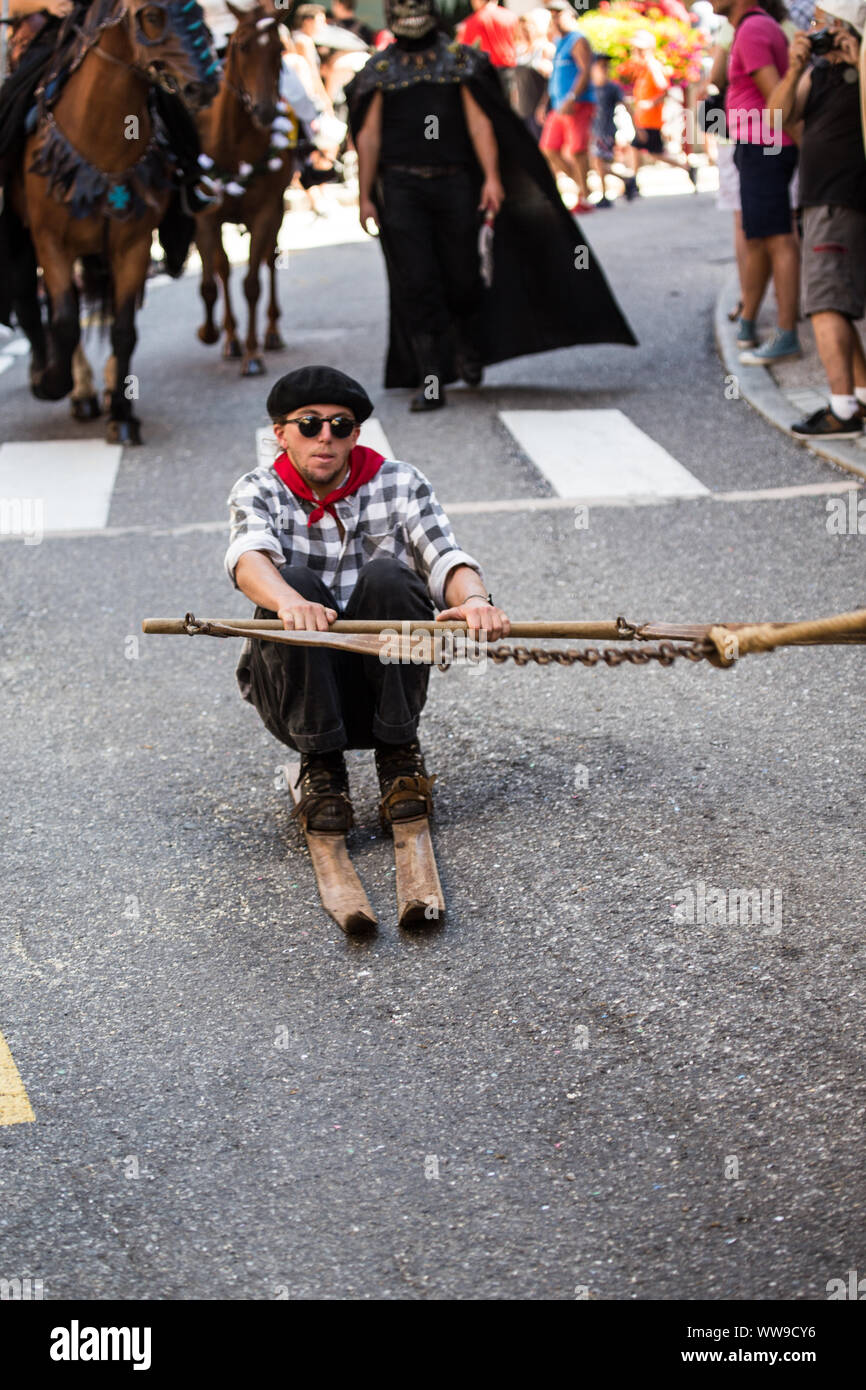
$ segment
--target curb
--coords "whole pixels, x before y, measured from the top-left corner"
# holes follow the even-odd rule
[[[726,305],[736,302],[738,295],[738,282],[735,270],[725,282],[716,302],[714,316],[714,333],[717,349],[726,373],[736,378],[740,397],[790,439],[813,454],[866,482],[866,449],[857,444],[846,441],[826,442],[808,441],[792,433],[790,426],[798,408],[777,384],[768,368],[741,365],[736,340],[737,325],[728,321]]]

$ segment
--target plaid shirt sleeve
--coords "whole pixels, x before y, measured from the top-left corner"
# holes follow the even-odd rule
[[[434,603],[440,609],[447,606],[444,591],[448,576],[454,568],[464,565],[474,568],[483,579],[480,565],[473,557],[459,547],[448,518],[438,502],[428,480],[414,468],[414,485],[410,488],[405,523],[405,532],[416,569],[424,577]]]
[[[228,500],[230,511],[230,542],[225,558],[226,571],[236,588],[235,570],[240,556],[247,551],[266,551],[282,566],[287,561],[279,537],[279,518],[277,497],[264,486],[259,469],[243,476],[234,486]]]

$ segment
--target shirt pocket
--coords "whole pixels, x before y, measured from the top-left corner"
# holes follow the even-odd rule
[[[365,562],[382,558],[398,558],[398,538],[392,531],[377,534],[364,532],[360,536],[362,556]]]

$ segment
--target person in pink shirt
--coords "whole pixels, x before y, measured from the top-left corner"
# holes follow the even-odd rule
[[[774,362],[802,355],[797,330],[799,287],[799,251],[792,220],[790,186],[797,162],[797,147],[773,110],[768,109],[768,99],[788,67],[788,43],[779,22],[752,0],[712,0],[714,12],[725,15],[736,30],[728,61],[728,79],[725,101],[729,137],[736,142],[734,159],[739,175],[745,251],[742,290],[742,308],[738,336],[742,364],[771,366]],[[758,348],[755,325],[760,304],[771,273],[777,300],[778,326],[772,337]]]

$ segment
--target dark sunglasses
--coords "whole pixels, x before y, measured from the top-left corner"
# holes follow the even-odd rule
[[[283,424],[293,424],[297,426],[302,436],[306,438],[314,438],[319,435],[324,424],[329,424],[334,438],[343,439],[348,438],[357,426],[357,422],[351,417],[343,415],[337,415],[330,417],[323,417],[315,415],[307,415],[294,419],[285,419]]]

